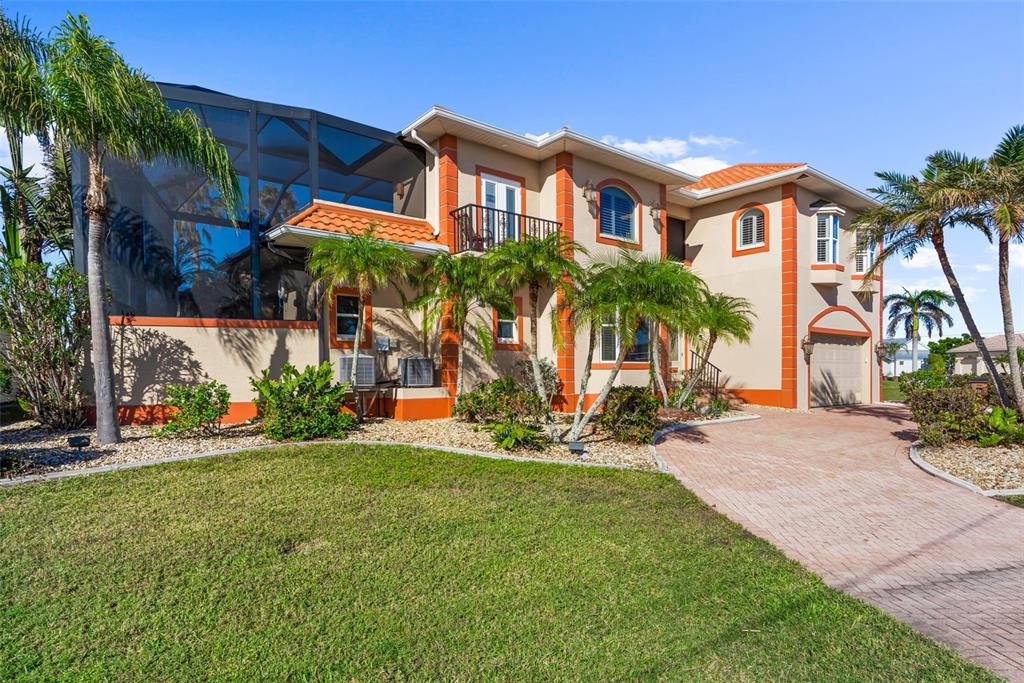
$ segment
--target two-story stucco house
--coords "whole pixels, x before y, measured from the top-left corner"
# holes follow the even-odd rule
[[[335,291],[321,311],[307,297],[306,250],[319,239],[338,239],[376,225],[379,235],[422,257],[437,251],[479,253],[507,239],[528,239],[559,230],[595,256],[623,248],[684,260],[715,290],[748,298],[758,314],[750,344],[717,346],[711,358],[737,396],[752,403],[793,408],[880,401],[881,277],[865,282],[863,274],[876,252],[849,228],[852,217],[872,204],[871,198],[804,163],[740,164],[699,178],[565,129],[539,138],[514,134],[435,106],[396,134],[313,111],[242,99],[194,87],[160,85],[171,107],[191,107],[232,153],[247,198],[244,212],[229,217],[204,178],[164,164],[112,169],[112,232],[109,249],[115,365],[124,421],[158,420],[164,415],[163,386],[212,378],[227,384],[234,398],[229,420],[253,416],[249,378],[266,368],[331,361],[339,369],[351,352],[356,316],[365,315],[366,383],[387,387],[372,392],[377,409],[401,419],[440,417],[451,413],[458,334],[445,328],[424,335],[416,315],[402,308],[411,292],[389,287],[360,302],[350,289]],[[570,336],[556,349],[550,329],[558,304],[547,291],[538,330],[540,354],[556,364],[564,388],[555,406],[572,406],[580,392],[597,395],[622,340],[603,334],[588,387],[579,385],[586,348]],[[510,372],[525,355],[530,334],[519,291],[515,318],[481,314],[494,333],[495,354],[488,362],[472,343],[466,346],[466,386]],[[649,343],[640,330],[618,382],[643,385],[648,381]],[[670,367],[684,371],[691,362],[688,339],[670,339]],[[76,250],[79,266],[84,268],[84,229],[78,225]]]

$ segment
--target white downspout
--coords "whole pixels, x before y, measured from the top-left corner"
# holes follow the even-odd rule
[[[436,149],[420,137],[416,130],[414,128],[409,131],[408,136],[411,139],[422,147],[436,159],[438,158],[439,154],[438,150]],[[436,237],[440,235],[440,225],[435,225],[433,228],[433,236]]]

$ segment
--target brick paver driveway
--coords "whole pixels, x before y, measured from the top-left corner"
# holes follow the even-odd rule
[[[1011,680],[1024,681],[1024,509],[982,497],[924,473],[910,462],[906,452],[914,428],[904,407],[874,406],[797,412],[760,409],[761,420],[709,426],[669,435],[657,448],[672,474],[715,508],[773,544],[836,587],[865,600]]]

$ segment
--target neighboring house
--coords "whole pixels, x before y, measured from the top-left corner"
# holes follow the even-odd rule
[[[887,357],[885,361],[885,375],[888,377],[898,377],[906,372],[910,372],[914,369],[912,366],[912,352],[907,348],[902,348],[893,356]],[[925,347],[921,347],[918,351],[918,369],[928,367],[929,350]],[[906,340],[900,339],[886,339],[885,343],[894,342],[903,342]]]
[[[951,349],[947,352],[954,358],[953,373],[976,376],[987,375],[988,371],[982,359],[976,343],[973,342]],[[998,334],[985,338],[985,345],[995,361],[1004,371],[1008,372],[1008,366],[1006,362],[1000,362],[1000,357],[1005,357],[1007,353],[1006,338],[1004,334]],[[1024,347],[1024,333],[1017,332],[1018,348]]]
[[[424,355],[436,370],[433,378],[381,392],[377,406],[403,420],[449,415],[454,389],[457,334],[446,328],[423,337],[417,316],[403,311],[403,292],[391,287],[360,303],[350,289],[334,292],[320,317],[310,302],[303,258],[311,244],[378,226],[378,234],[420,256],[443,250],[479,253],[507,239],[526,239],[559,230],[597,256],[623,248],[685,260],[715,290],[749,298],[758,314],[750,345],[717,345],[712,358],[739,397],[753,403],[791,408],[879,401],[881,367],[874,348],[881,337],[881,275],[866,282],[863,273],[875,257],[875,245],[861,244],[848,226],[855,215],[873,204],[869,197],[806,164],[740,164],[699,178],[564,129],[540,138],[520,136],[434,106],[397,134],[314,111],[242,99],[195,87],[160,85],[171,107],[191,107],[232,153],[246,199],[241,215],[229,216],[203,177],[162,163],[135,168],[111,164],[111,232],[109,281],[119,399],[125,421],[160,420],[165,414],[163,390],[168,383],[214,378],[228,385],[234,401],[229,420],[252,417],[250,377],[288,362],[301,366],[329,359],[337,368],[351,348],[355,317],[362,306],[368,320],[363,345],[379,380],[398,379],[401,358]],[[580,391],[594,397],[606,379],[621,340],[604,333],[588,387],[578,385],[587,345],[569,334],[562,348],[554,348],[550,320],[558,303],[545,291],[538,332],[541,355],[556,364],[564,386],[555,406],[571,410]],[[466,387],[511,370],[525,356],[529,322],[524,313],[525,292],[517,292],[515,319],[487,315],[497,347],[492,361],[485,361],[472,339],[466,349]],[[641,329],[619,377],[622,384],[647,385],[650,341]],[[682,372],[692,363],[688,339],[666,339],[671,369]],[[84,269],[84,220],[76,211],[76,264]],[[74,167],[76,185],[85,182],[80,156]]]

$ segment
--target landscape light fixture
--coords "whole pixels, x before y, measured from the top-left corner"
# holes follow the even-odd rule
[[[801,343],[802,350],[803,350],[806,362],[810,362],[814,347],[814,343],[808,336],[803,339]]]

